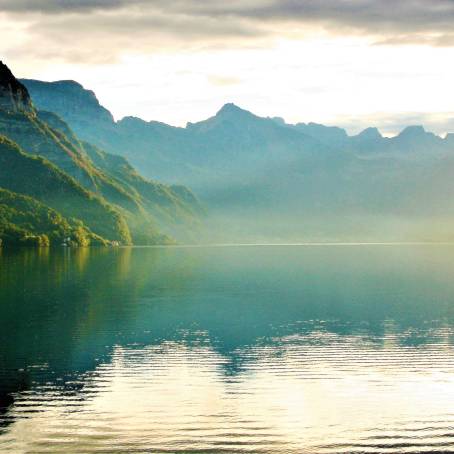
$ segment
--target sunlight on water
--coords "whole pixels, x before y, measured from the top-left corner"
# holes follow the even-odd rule
[[[44,452],[90,453],[94,452],[221,453],[389,453],[454,452],[454,280],[454,248],[421,246],[354,250],[263,248],[251,249],[151,250],[53,252],[42,255],[30,251],[2,256],[2,332],[0,388],[0,452]],[[25,290],[19,290],[19,282],[25,282]]]

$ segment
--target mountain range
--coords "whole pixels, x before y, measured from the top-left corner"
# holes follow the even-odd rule
[[[260,117],[231,103],[226,104],[212,117],[182,128],[128,116],[118,121],[99,102],[95,94],[74,81],[47,82],[16,78],[5,64],[0,63],[0,238],[4,244],[158,244],[175,242],[234,241],[387,241],[451,240],[454,235],[454,134],[441,138],[420,126],[410,126],[394,137],[383,137],[377,128],[369,128],[351,137],[344,129],[313,123],[288,124],[280,117]]]
[[[4,244],[75,244],[79,245],[116,243],[121,244],[157,244],[173,242],[177,239],[193,239],[200,225],[203,209],[194,194],[182,185],[167,185],[144,178],[122,157],[110,154],[81,139],[61,117],[49,111],[44,111],[35,105],[26,87],[18,81],[7,66],[0,62],[0,238]]]
[[[454,230],[454,134],[449,134],[443,138],[425,130],[422,126],[410,126],[394,137],[383,137],[377,128],[369,128],[351,137],[344,129],[313,123],[289,124],[279,117],[260,117],[231,103],[225,104],[212,118],[180,128],[155,121],[148,122],[136,117],[126,117],[116,122],[111,113],[99,103],[95,94],[74,81],[47,82],[22,79],[38,109],[53,112],[66,121],[79,137],[109,152],[125,157],[147,177],[190,187],[208,208],[211,222],[210,233],[219,232],[211,239],[246,240],[256,239],[267,240],[413,240],[452,239]]]

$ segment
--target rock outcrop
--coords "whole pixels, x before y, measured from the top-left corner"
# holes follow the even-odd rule
[[[16,79],[8,67],[0,60],[0,109],[10,112],[23,112],[34,113],[34,109],[28,91],[23,84]]]

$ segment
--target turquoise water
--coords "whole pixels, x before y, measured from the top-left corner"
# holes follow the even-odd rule
[[[8,453],[180,453],[438,453],[454,451],[454,247],[444,245],[302,246],[48,250],[1,251],[0,261],[0,451]]]

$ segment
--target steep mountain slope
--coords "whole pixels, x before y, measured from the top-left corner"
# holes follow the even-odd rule
[[[200,223],[199,219],[202,212],[200,205],[195,197],[184,197],[170,187],[147,180],[135,173],[124,158],[113,173],[107,162],[115,161],[115,157],[107,154],[86,143],[82,143],[67,124],[54,113],[36,110],[25,86],[15,79],[12,73],[4,64],[0,63],[0,134],[7,137],[20,146],[22,153],[30,154],[44,158],[53,164],[62,172],[74,178],[92,199],[96,199],[118,217],[122,232],[105,238],[126,243],[131,242],[143,244],[151,244],[170,241],[169,234],[185,239],[194,235]],[[99,227],[107,221],[101,214]],[[8,172],[9,161],[5,161],[5,171]],[[112,227],[115,231],[120,226],[113,223]],[[84,213],[77,212],[79,218],[84,217]],[[134,184],[128,183],[127,179],[134,179]],[[104,159],[96,159],[102,154]],[[92,230],[101,235],[101,231]],[[105,224],[104,230],[108,228]]]
[[[60,212],[64,217],[80,219],[86,226],[99,235],[109,240],[119,241],[126,244],[131,242],[130,232],[124,219],[117,210],[85,189],[71,177],[63,172],[57,167],[42,157],[28,155],[21,150],[17,144],[0,135],[0,187],[11,191],[29,196]]]
[[[204,212],[199,202],[190,190],[182,186],[171,186],[148,180],[141,176],[137,172],[124,157],[107,153],[93,145],[79,140],[66,123],[53,113],[43,111],[39,111],[38,116],[51,126],[55,132],[60,134],[87,157],[91,165],[96,169],[98,190],[108,201],[124,208],[130,225],[134,227],[132,231],[135,243],[150,243],[145,234],[148,229],[150,238],[156,235],[150,227],[155,226],[168,233],[178,238],[189,239],[196,233],[200,226],[200,219]]]

